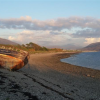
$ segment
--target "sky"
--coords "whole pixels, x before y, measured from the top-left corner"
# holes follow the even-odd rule
[[[4,38],[21,44],[25,44],[31,42],[33,42],[43,46],[51,47],[56,46],[60,47],[61,46],[73,45],[80,46],[86,46],[91,43],[98,42],[100,42],[100,10],[100,0],[0,0],[0,38]]]

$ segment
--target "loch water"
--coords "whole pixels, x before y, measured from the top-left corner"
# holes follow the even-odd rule
[[[61,62],[69,63],[70,64],[80,66],[89,68],[96,69],[100,70],[100,52],[83,52],[85,53],[81,53],[73,55],[70,57],[69,58],[61,59]]]

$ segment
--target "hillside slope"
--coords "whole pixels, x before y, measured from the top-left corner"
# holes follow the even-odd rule
[[[17,43],[11,41],[6,39],[0,38],[0,44],[6,44],[13,45],[17,45]]]
[[[95,42],[97,43],[93,43],[83,48],[82,50],[86,50],[95,51],[100,51],[100,42]]]

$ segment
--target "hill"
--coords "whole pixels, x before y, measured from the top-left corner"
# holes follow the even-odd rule
[[[93,43],[83,48],[82,50],[95,51],[100,51],[100,42],[95,42],[97,43]]]
[[[65,45],[59,45],[61,46],[57,45],[52,45],[54,46],[50,45],[52,46],[48,46],[48,48],[59,48],[67,50],[79,50],[84,47],[79,45],[73,44],[67,44]]]
[[[77,50],[81,48],[82,48],[82,46],[73,44],[66,44],[68,45],[63,45],[62,48],[69,50]]]
[[[6,39],[0,38],[0,44],[6,44],[13,45],[17,45],[17,43],[11,41]]]
[[[29,53],[42,52],[50,50],[49,49],[45,47],[42,47],[37,44],[31,42],[27,44],[21,44],[23,45],[19,44],[15,45],[16,43],[14,45],[10,44],[3,44],[5,43],[0,44],[0,48],[2,49],[6,49],[4,48],[11,50],[19,51],[22,50],[30,52]]]

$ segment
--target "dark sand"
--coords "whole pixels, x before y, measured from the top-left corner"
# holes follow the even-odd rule
[[[65,58],[70,56],[75,53],[50,53],[46,54],[34,54],[30,56],[29,64],[26,65],[26,66],[19,70],[15,72],[11,72],[7,70],[3,69],[0,69],[0,100],[100,100],[100,70],[95,70],[87,68],[71,65],[66,63],[60,62],[60,59]]]
[[[60,59],[69,57],[74,54],[77,54],[75,53],[60,53],[56,54],[55,52],[55,54],[51,53],[52,54],[39,54],[31,55],[32,60],[31,58],[30,60],[30,64],[34,64],[32,65],[37,66],[37,69],[42,70],[46,70],[46,67],[48,70],[48,68],[58,71],[62,73],[68,73],[78,75],[88,76],[91,77],[100,78],[100,70],[96,70],[88,68],[81,67],[65,63],[61,62]]]

